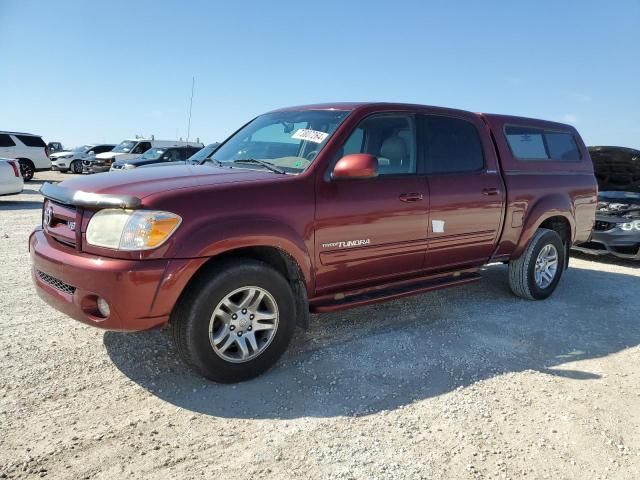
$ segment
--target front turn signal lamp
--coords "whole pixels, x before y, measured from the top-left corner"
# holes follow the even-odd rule
[[[181,223],[181,217],[173,213],[161,211],[137,210],[105,209],[97,212],[91,219],[87,228],[86,235],[87,243],[94,246],[126,251],[134,251],[154,249],[163,244],[174,233]]]

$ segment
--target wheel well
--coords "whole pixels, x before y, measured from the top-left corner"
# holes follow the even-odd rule
[[[296,313],[298,325],[307,329],[309,322],[309,313],[308,300],[304,277],[299,265],[294,258],[285,251],[275,247],[267,246],[255,246],[253,247],[244,247],[228,251],[210,258],[193,276],[184,290],[188,291],[189,285],[198,277],[205,274],[214,265],[225,260],[237,258],[249,258],[261,261],[269,265],[281,274],[289,283],[292,289],[296,303]]]
[[[538,227],[540,228],[544,228],[556,231],[562,239],[565,244],[569,245],[571,242],[571,228],[570,224],[566,218],[561,216],[555,216],[547,219]]]
[[[33,167],[34,165],[33,161],[27,158],[19,157],[21,158],[16,158],[16,160],[21,161],[29,162]]]
[[[547,219],[540,225],[540,228],[544,228],[552,230],[558,233],[561,238],[565,248],[564,249],[565,253],[564,268],[567,269],[569,265],[569,261],[571,242],[572,238],[571,227],[567,219],[561,216],[555,216]]]

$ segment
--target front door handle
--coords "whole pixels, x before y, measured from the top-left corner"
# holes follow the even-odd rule
[[[482,194],[485,195],[489,196],[498,195],[499,192],[497,188],[486,188],[482,190]]]
[[[422,201],[423,199],[423,194],[421,193],[404,193],[399,196],[400,201],[407,202],[413,202]]]

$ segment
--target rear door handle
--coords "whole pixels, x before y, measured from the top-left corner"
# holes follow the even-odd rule
[[[497,188],[485,188],[482,190],[482,194],[487,196],[498,195],[499,192]]]
[[[422,201],[423,199],[423,194],[421,193],[404,193],[400,195],[399,199],[404,202],[413,202]]]

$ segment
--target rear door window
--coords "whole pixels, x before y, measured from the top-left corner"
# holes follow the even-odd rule
[[[0,147],[11,147],[15,146],[15,143],[9,135],[5,134],[0,134]]]
[[[484,168],[484,157],[482,144],[476,127],[468,121],[458,118],[435,115],[422,115],[423,125],[421,140],[427,162],[427,172],[434,174],[477,172]]]
[[[46,148],[46,144],[41,137],[32,136],[28,135],[16,135],[17,138],[25,145],[29,147],[41,147]]]
[[[581,156],[573,135],[568,132],[557,132],[533,127],[511,126],[505,127],[505,134],[513,155],[519,160],[533,160],[577,161],[581,159]]]

